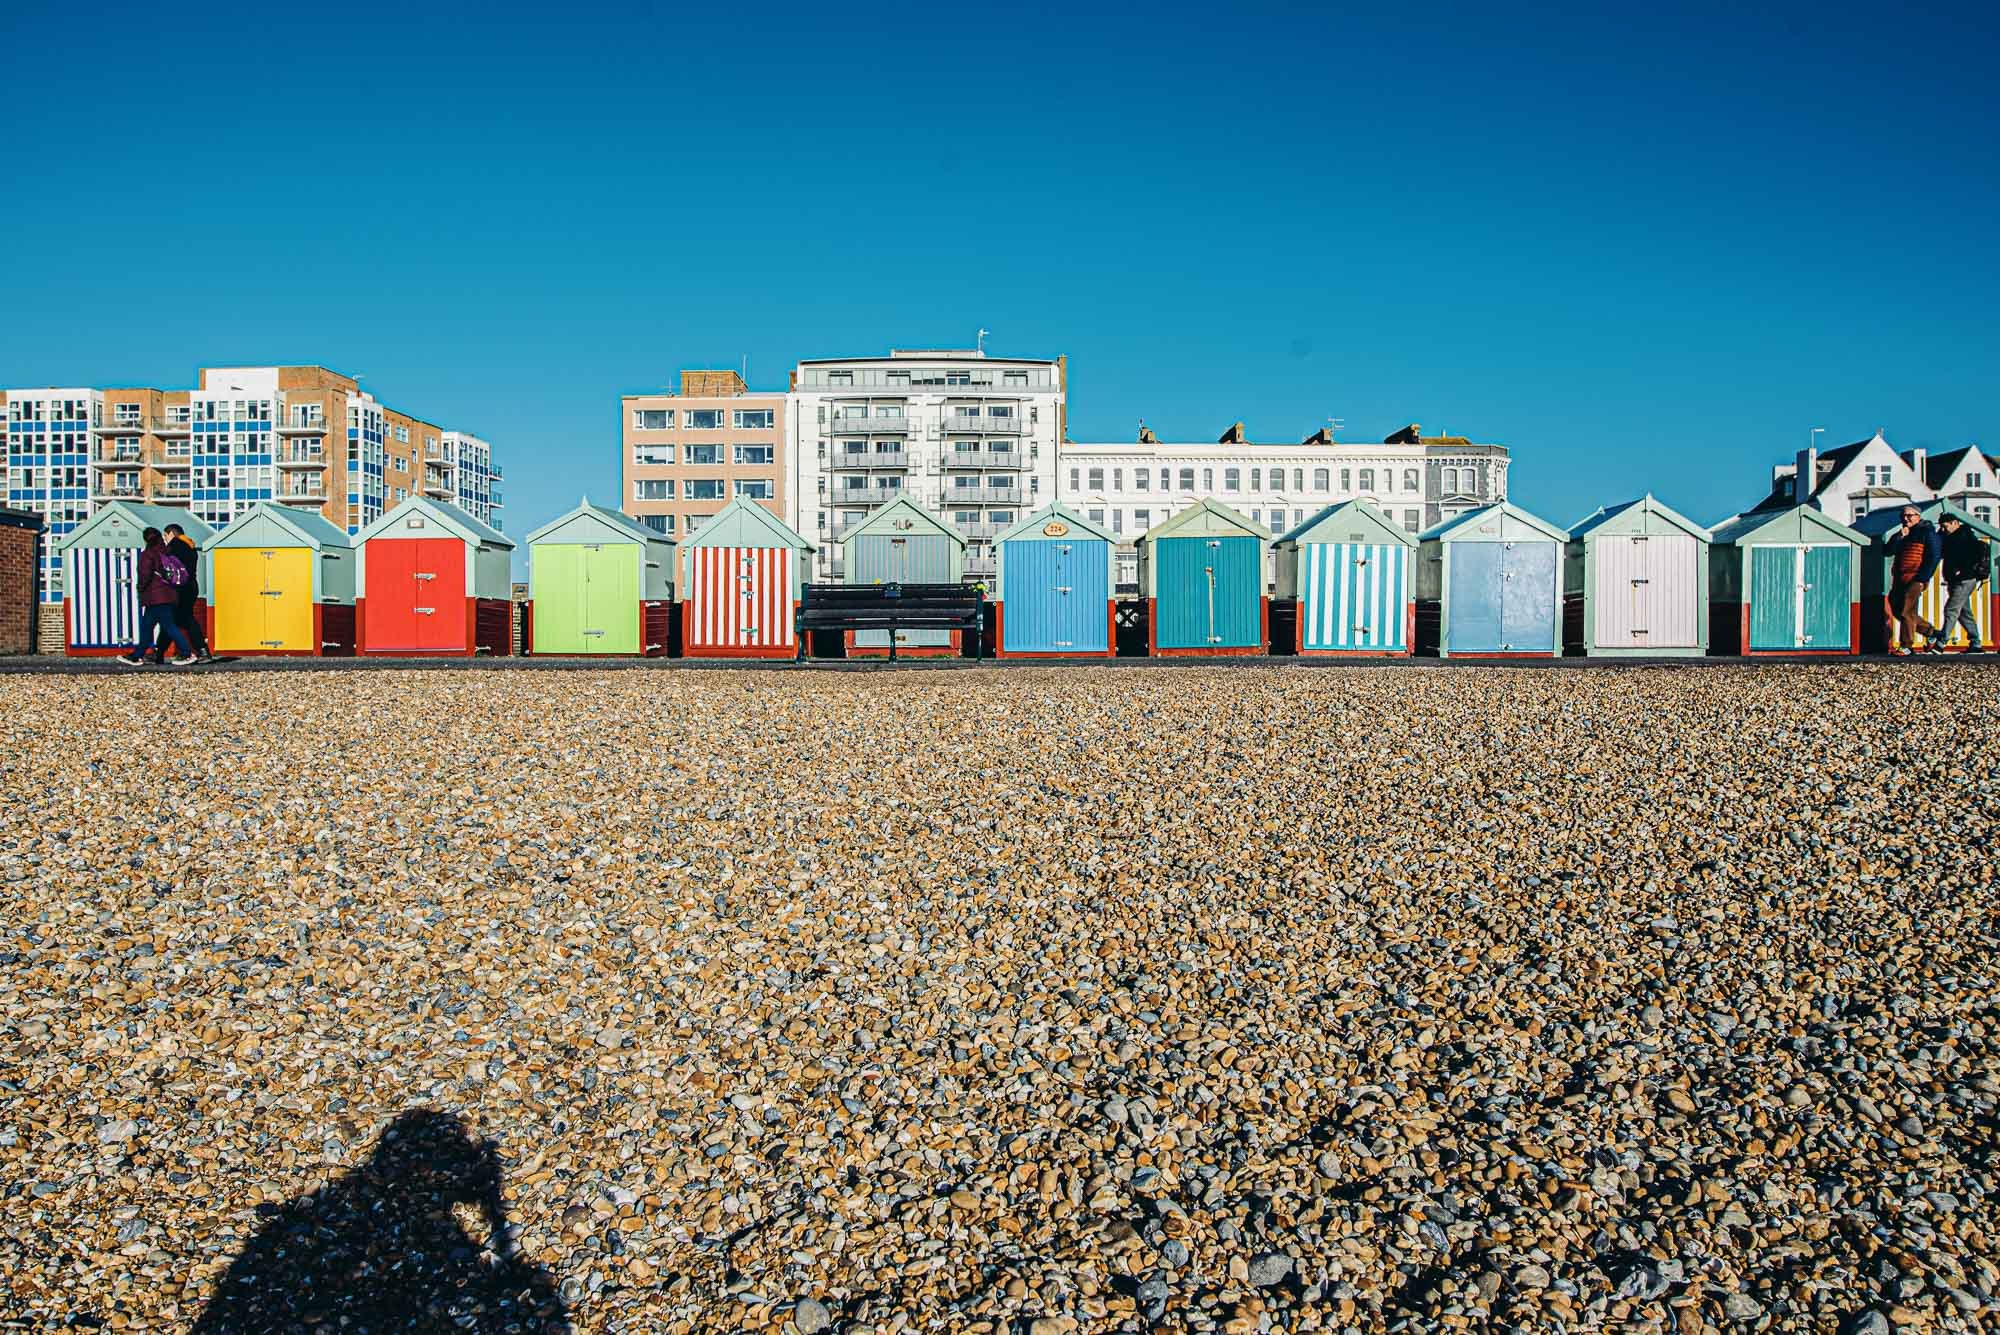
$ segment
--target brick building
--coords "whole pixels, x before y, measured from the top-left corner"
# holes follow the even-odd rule
[[[39,513],[0,506],[0,655],[35,653],[40,569],[39,555],[45,524]]]

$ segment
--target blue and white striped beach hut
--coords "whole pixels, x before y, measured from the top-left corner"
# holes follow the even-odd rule
[[[207,548],[214,530],[180,507],[113,502],[103,506],[62,540],[57,552],[62,565],[65,612],[65,651],[69,656],[92,657],[128,652],[137,640],[140,614],[136,577],[137,560],[144,547],[143,530],[178,523],[201,550],[199,582],[204,592],[209,586]],[[205,616],[205,600],[196,602],[197,620]]]
[[[1362,500],[1332,504],[1277,539],[1276,597],[1296,603],[1296,652],[1303,655],[1407,656],[1411,651],[1414,623],[1414,558],[1416,539],[1369,502]]]

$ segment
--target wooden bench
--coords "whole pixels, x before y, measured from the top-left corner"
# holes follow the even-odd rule
[[[907,584],[885,583],[857,585],[805,584],[795,624],[798,660],[804,660],[808,633],[816,630],[889,631],[889,660],[897,659],[896,630],[945,629],[965,631],[973,637],[976,657],[983,657],[982,631],[985,597],[980,589],[959,584]]]

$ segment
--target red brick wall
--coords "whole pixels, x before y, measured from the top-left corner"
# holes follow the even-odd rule
[[[37,547],[39,534],[31,529],[0,523],[0,654],[23,654],[36,652],[33,634],[33,614],[38,592]]]

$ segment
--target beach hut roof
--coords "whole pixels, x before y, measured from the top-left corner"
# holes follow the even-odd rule
[[[1202,497],[1193,504],[1182,509],[1150,528],[1135,541],[1148,544],[1159,539],[1175,536],[1179,530],[1211,522],[1219,523],[1225,528],[1234,528],[1246,536],[1253,536],[1268,542],[1272,536],[1266,528],[1229,507],[1208,497]]]
[[[1054,503],[1027,516],[1002,531],[995,539],[996,543],[1024,537],[1059,537],[1063,534],[1049,534],[1044,531],[1052,522],[1066,525],[1071,534],[1081,533],[1097,539],[1116,544],[1119,539],[1101,525],[1091,521],[1059,503]]]
[[[1558,542],[1566,542],[1570,536],[1568,532],[1547,521],[1508,502],[1503,501],[1471,509],[1434,525],[1418,535],[1419,542],[1445,538],[1470,525],[1475,525],[1485,518],[1497,512],[1518,521]]]
[[[1612,506],[1601,508],[1571,528],[1568,536],[1572,540],[1581,539],[1615,519],[1634,511],[1641,511],[1658,516],[1703,542],[1712,541],[1709,530],[1675,511],[1648,493],[1642,497]]]
[[[747,524],[768,535],[772,546],[789,547],[799,551],[812,552],[815,547],[762,505],[752,500],[735,496],[720,510],[705,520],[700,529],[680,541],[683,548],[711,546],[723,542],[717,535],[724,531],[723,521],[727,519],[739,524]],[[743,545],[732,540],[721,545]]]
[[[948,537],[962,550],[968,540],[936,516],[926,511],[905,496],[898,496],[846,535],[845,541],[861,536],[882,534],[907,537],[914,529],[923,528]]]
[[[351,547],[352,539],[340,528],[315,511],[306,510],[277,501],[261,501],[240,515],[219,537],[226,545],[233,535],[244,530],[247,521],[254,519],[263,521],[296,538],[301,545],[345,549]]]
[[[182,507],[153,505],[135,502],[115,501],[97,508],[91,516],[55,545],[59,551],[78,544],[94,532],[112,523],[115,517],[120,517],[141,530],[149,527],[164,530],[169,524],[179,524],[197,546],[205,546],[214,536],[214,529]]]
[[[1787,526],[1795,517],[1806,526],[1826,535],[1859,546],[1868,546],[1871,540],[1865,535],[1837,521],[1813,505],[1802,505],[1780,510],[1760,510],[1735,516],[1711,528],[1712,540],[1718,544],[1745,543],[1766,530]]]
[[[1352,541],[1347,530],[1336,530],[1339,525],[1351,525],[1357,521],[1378,529],[1392,541],[1407,547],[1415,547],[1417,539],[1367,500],[1350,500],[1327,505],[1276,539],[1281,545],[1315,541]]]
[[[1939,499],[1925,502],[1913,502],[1921,515],[1934,524],[1947,515],[1960,519],[1975,532],[1991,540],[2000,540],[2000,529],[1976,518],[1958,506],[1946,500]],[[1901,505],[1896,507],[1873,510],[1855,521],[1852,528],[1873,543],[1890,529],[1899,526]]]
[[[545,524],[527,535],[525,541],[531,544],[537,543],[561,527],[581,517],[587,516],[602,522],[636,541],[644,543],[658,542],[671,544],[671,539],[618,511],[592,504],[585,496],[578,506]]]
[[[396,531],[407,517],[421,513],[433,518],[443,527],[470,543],[510,550],[516,545],[511,539],[455,505],[422,496],[413,496],[394,507],[359,532],[352,540],[358,545],[378,536],[397,536]]]

